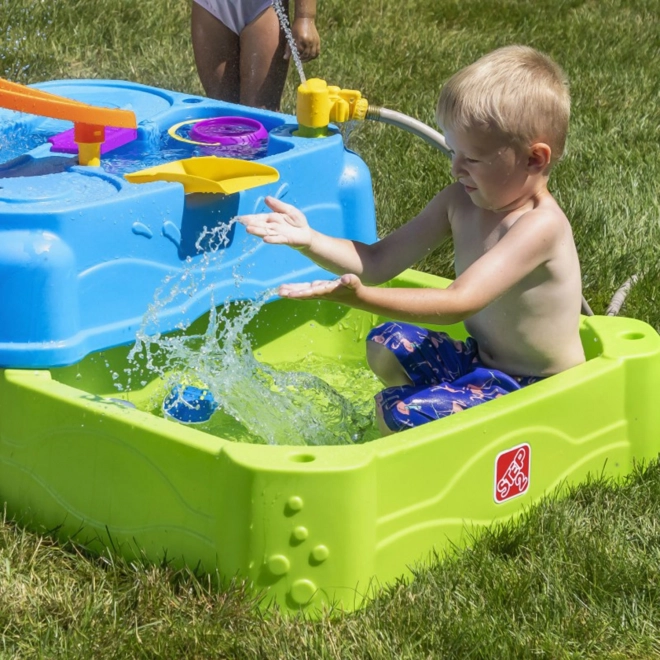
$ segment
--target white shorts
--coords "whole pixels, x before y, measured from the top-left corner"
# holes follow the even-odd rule
[[[272,0],[194,0],[197,4],[201,6],[219,20],[227,27],[236,34],[239,35],[245,27],[255,19],[266,9],[272,4]]]

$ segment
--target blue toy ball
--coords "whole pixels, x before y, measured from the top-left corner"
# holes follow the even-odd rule
[[[191,386],[176,385],[164,400],[162,408],[165,415],[185,424],[194,424],[208,421],[216,410],[218,405],[212,394],[208,389]]]

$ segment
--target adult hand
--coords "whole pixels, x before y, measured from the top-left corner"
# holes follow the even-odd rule
[[[237,221],[244,225],[248,233],[262,238],[267,243],[288,245],[295,248],[305,248],[310,247],[313,236],[313,231],[310,227],[304,214],[295,207],[269,196],[265,200],[266,205],[272,209],[272,213],[250,214],[237,217]]]
[[[320,50],[320,38],[313,18],[309,18],[301,17],[294,20],[292,27],[292,33],[300,58],[302,62],[307,62],[318,57]],[[289,59],[291,54],[289,45],[287,44],[284,59]]]
[[[286,284],[280,286],[278,292],[281,297],[301,299],[322,299],[340,303],[350,306],[354,306],[358,302],[360,290],[364,286],[358,276],[354,274],[346,274],[335,280],[317,280],[313,282]]]

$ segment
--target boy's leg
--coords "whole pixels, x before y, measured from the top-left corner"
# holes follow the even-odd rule
[[[398,402],[396,392],[414,392],[426,390],[429,386],[453,379],[469,371],[476,353],[476,344],[472,341],[468,344],[453,340],[444,333],[434,332],[411,324],[396,322],[387,322],[373,329],[367,337],[367,360],[370,367],[387,389],[376,396],[376,421],[382,436],[424,422],[410,420],[405,403],[401,404],[401,423],[394,424],[391,410],[383,408],[390,401],[394,407]]]
[[[400,322],[387,322],[373,329],[367,337],[367,355],[370,366],[387,387],[375,397],[377,424],[384,435],[439,419],[521,388],[539,379],[514,377],[484,366],[479,362],[477,344],[471,337],[465,342],[452,339],[447,334]]]
[[[239,36],[230,29],[211,13],[194,1],[192,4],[191,31],[193,50],[197,69],[200,80],[207,96],[216,99],[236,103],[240,102],[240,45]]]
[[[376,424],[382,438],[393,434],[396,430],[389,428],[384,418],[382,408],[377,404],[375,408]]]
[[[470,338],[465,342],[454,340],[445,333],[438,332],[403,322],[386,322],[373,329],[367,337],[367,360],[373,371],[387,387],[403,385],[427,386],[456,379],[472,370],[477,357],[477,349],[476,342]]]
[[[241,86],[240,103],[254,107],[260,107],[276,111],[280,110],[280,104],[288,69],[288,60],[284,59],[286,40],[273,6],[270,6],[244,28],[240,35],[240,70]]]
[[[381,429],[390,433],[414,427],[446,417],[460,411],[500,397],[510,392],[521,389],[522,385],[507,375],[495,370],[479,367],[453,382],[445,382],[428,387],[405,386],[388,388],[376,395],[377,420]]]
[[[391,387],[403,385],[412,385],[412,381],[399,361],[393,352],[385,346],[374,341],[367,341],[366,350],[367,361],[370,368],[373,372],[386,387]]]

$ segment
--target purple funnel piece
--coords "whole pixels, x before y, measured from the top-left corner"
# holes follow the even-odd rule
[[[190,132],[191,139],[210,145],[236,145],[241,144],[254,145],[268,138],[268,133],[261,123],[253,119],[242,117],[234,117],[229,116],[213,118],[196,122]]]

